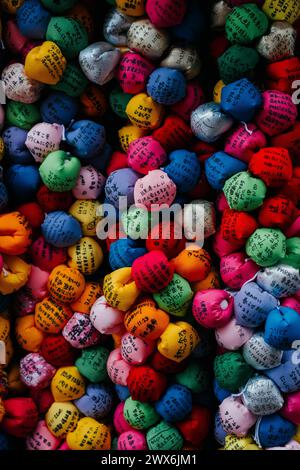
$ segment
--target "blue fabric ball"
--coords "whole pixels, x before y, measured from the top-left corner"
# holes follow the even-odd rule
[[[120,268],[132,266],[133,262],[138,258],[146,254],[147,250],[144,248],[139,246],[137,242],[128,238],[124,238],[116,241],[111,244],[109,254],[109,262],[112,269],[114,271]]]
[[[296,432],[296,426],[292,423],[278,414],[274,414],[267,416],[263,416],[261,420],[257,423],[255,432],[256,440],[263,448],[282,446],[286,445],[292,438]]]
[[[28,131],[15,126],[11,126],[4,131],[2,135],[5,147],[5,159],[7,156],[10,163],[17,164],[31,164],[35,163],[33,156],[31,154],[25,145]]]
[[[97,384],[89,384],[86,388],[86,392],[83,396],[76,400],[73,401],[75,405],[84,416],[90,417],[96,419],[101,419],[108,415],[112,408],[113,402],[112,393],[110,389],[107,385]]]
[[[169,106],[174,104],[180,101],[185,97],[186,91],[186,80],[182,72],[178,70],[164,67],[156,69],[150,76],[147,86],[147,91],[148,95],[152,97],[155,101],[163,105]]]
[[[56,247],[68,247],[75,244],[82,236],[82,232],[80,224],[75,218],[63,211],[55,211],[47,214],[45,219],[41,227],[42,233],[46,241],[52,245]]]
[[[192,410],[192,394],[189,389],[184,386],[177,384],[169,386],[165,393],[160,400],[155,403],[155,408],[158,414],[160,414],[163,420],[170,423],[180,421],[184,419]]]
[[[278,349],[287,350],[292,348],[292,343],[300,338],[300,315],[294,310],[290,308],[286,307],[281,307],[271,311],[268,316],[266,321],[264,338],[267,343],[274,347]]]
[[[48,24],[51,18],[51,14],[44,8],[38,0],[26,0],[16,12],[16,19],[17,25],[20,31],[24,36],[35,39],[42,39],[45,37]]]
[[[65,94],[61,92],[51,92],[47,98],[43,100],[40,106],[40,111],[43,121],[50,123],[54,123],[61,124],[65,126],[69,125],[72,119],[74,119],[77,114],[78,110],[78,100]]]
[[[189,43],[198,43],[201,39],[205,30],[205,25],[206,19],[205,14],[203,11],[203,7],[199,4],[198,0],[190,0],[188,3],[187,11],[182,23],[172,28],[172,34],[178,39],[184,42]]]
[[[164,169],[165,172],[176,185],[179,192],[185,193],[193,189],[197,184],[200,178],[201,174],[201,168],[200,163],[195,153],[184,150],[177,150],[170,153],[169,158],[170,162]]]
[[[115,386],[115,390],[117,394],[120,401],[125,401],[130,395],[130,393],[128,387],[117,384]]]
[[[226,180],[235,174],[239,172],[248,170],[246,164],[222,151],[215,153],[205,161],[205,171],[207,179],[212,188],[216,190],[222,190]]]
[[[97,155],[90,159],[85,160],[85,164],[87,165],[91,165],[97,170],[101,172],[105,172],[105,170],[111,158],[113,151],[113,150],[110,144],[106,143],[105,143],[100,155]]]
[[[23,202],[35,199],[38,189],[41,183],[41,180],[37,166],[29,165],[24,165],[16,164],[9,168],[6,174],[6,180],[7,188],[11,197],[18,202]]]
[[[259,287],[256,282],[248,282],[242,286],[242,287],[234,298],[234,308],[237,324],[243,326],[251,328],[254,327],[258,327],[264,323],[269,313],[277,307],[278,302],[276,298]]]
[[[292,355],[290,360],[272,369],[264,371],[266,376],[273,380],[273,381],[283,393],[292,393],[300,390],[300,370],[299,353],[295,350],[294,352],[295,356]]]
[[[81,120],[73,123],[70,127],[66,133],[66,142],[71,146],[72,150],[72,154],[84,160],[93,158],[100,154],[103,149],[105,142],[106,137],[105,128],[101,125],[97,123],[90,120]]]
[[[262,96],[259,90],[247,79],[241,79],[226,86],[222,89],[221,98],[221,107],[224,112],[231,115],[234,118],[239,121],[248,122],[252,120],[259,109],[262,105]]]
[[[115,171],[110,174],[106,181],[105,190],[105,195],[108,203],[113,204],[117,209],[119,206],[119,198],[127,196],[127,201],[129,206],[134,203],[134,189],[136,181],[140,178],[140,175],[133,170],[129,168],[124,168]]]
[[[220,403],[225,399],[231,395],[231,392],[222,388],[221,388],[216,379],[214,379],[213,385],[214,389],[214,393],[217,399]]]

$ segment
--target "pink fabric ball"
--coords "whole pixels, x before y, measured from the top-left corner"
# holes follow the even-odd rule
[[[228,434],[233,434],[239,437],[246,436],[249,430],[256,422],[258,417],[249,411],[246,406],[242,403],[241,399],[236,397],[230,396],[223,400],[219,407],[220,415],[221,420],[224,431]]]
[[[33,433],[26,438],[26,450],[38,450],[42,451],[52,450],[56,450],[60,444],[61,440],[56,437],[51,433],[47,427],[45,420],[39,421],[37,426]]]
[[[256,125],[251,123],[247,123],[247,125],[242,123],[230,134],[225,144],[225,152],[234,157],[238,158],[238,159],[247,163],[249,162],[251,158],[259,149],[267,146],[267,141],[265,136],[262,131],[258,129]]]
[[[244,327],[236,323],[236,319],[234,316],[226,325],[220,328],[216,329],[215,334],[218,345],[223,348],[233,351],[237,350],[247,342],[251,338],[253,334],[253,330],[249,328]]]
[[[54,151],[59,150],[61,141],[62,141],[64,129],[62,125],[43,122],[37,124],[31,128],[27,134],[25,144],[37,163],[41,162],[45,159],[48,154]]]
[[[22,381],[27,387],[39,389],[45,388],[49,386],[54,375],[57,370],[51,365],[38,353],[30,353],[21,359],[20,364],[20,377]]]
[[[62,332],[63,337],[75,348],[80,349],[84,349],[90,347],[99,343],[101,339],[101,334],[94,328],[88,315],[77,312],[75,312],[65,326]]]
[[[43,271],[39,267],[32,265],[31,270],[28,281],[26,285],[26,289],[29,295],[34,299],[38,300],[42,299],[47,296],[48,291],[47,284],[49,276],[49,272]]]
[[[221,258],[220,263],[220,274],[223,281],[226,285],[233,289],[237,290],[241,288],[243,284],[254,277],[260,269],[258,265],[253,261],[246,256],[243,252],[238,252],[227,255]]]
[[[125,419],[123,414],[125,402],[120,402],[117,406],[114,413],[113,419],[113,423],[116,430],[118,434],[121,434],[125,432],[134,430]]]
[[[108,335],[114,334],[118,334],[122,331],[124,318],[124,312],[110,306],[107,302],[104,295],[96,300],[91,309],[90,315],[90,319],[92,324],[100,333]]]
[[[143,339],[136,337],[129,333],[127,333],[122,337],[121,344],[121,354],[123,359],[128,363],[134,365],[140,365],[145,363],[147,359],[154,350],[154,343],[146,343]]]
[[[209,290],[198,291],[194,297],[192,309],[194,317],[198,323],[207,328],[219,328],[225,326],[229,321],[233,313],[234,299],[230,294],[224,290],[218,289],[207,289]]]
[[[149,171],[157,169],[161,167],[165,162],[167,158],[167,155],[160,143],[150,136],[146,136],[135,140],[129,145],[128,152],[128,165],[136,171],[142,174],[147,175]]]
[[[88,165],[81,168],[75,187],[72,190],[73,196],[77,199],[97,199],[100,195],[105,185],[106,178],[98,171],[92,166]]]
[[[146,176],[137,180],[134,190],[134,201],[137,206],[142,205],[149,209],[154,210],[152,206],[153,204],[158,205],[164,204],[171,205],[175,198],[177,189],[175,183],[169,178],[167,174],[160,170],[154,170],[149,172]]]
[[[130,450],[141,451],[146,450],[148,449],[146,440],[145,436],[142,432],[135,430],[131,431],[128,431],[121,434],[118,439],[118,450]]]
[[[120,347],[111,352],[108,358],[107,363],[107,371],[109,376],[113,383],[125,386],[127,386],[127,381],[128,377],[131,367],[122,357]]]

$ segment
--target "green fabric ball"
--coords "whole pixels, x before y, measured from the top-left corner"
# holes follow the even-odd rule
[[[41,117],[40,112],[38,107],[35,103],[33,104],[27,104],[15,101],[8,100],[6,106],[6,120],[9,125],[19,127],[26,130],[30,130],[35,124],[41,121]]]
[[[174,427],[164,421],[163,421],[148,431],[146,437],[147,443],[150,450],[162,450],[166,451],[171,450],[181,450],[183,446],[184,442],[182,437],[179,431]]]
[[[249,44],[267,33],[269,25],[269,20],[263,11],[255,4],[250,3],[234,8],[226,17],[225,29],[227,38],[230,42],[244,45]]]
[[[155,424],[159,420],[159,416],[152,404],[140,402],[130,397],[126,399],[123,412],[125,420],[135,429],[147,429]]]
[[[250,237],[247,241],[246,246],[246,252],[248,256],[260,266],[265,267],[269,267],[274,265],[283,260],[286,255],[286,238],[283,233],[279,229],[267,228],[260,228],[255,231]]]
[[[241,387],[243,387],[245,384],[254,373],[253,369],[245,362],[242,356],[239,352],[229,352],[222,355],[216,356],[214,363],[214,369],[215,377],[220,387],[233,393],[237,393]]]
[[[69,191],[75,187],[81,167],[79,159],[61,150],[49,153],[48,155],[40,166],[39,171],[43,182],[51,191],[60,192]]]
[[[252,177],[248,172],[237,173],[227,180],[224,186],[223,191],[230,208],[239,211],[251,211],[256,209],[262,205],[266,195],[267,188],[264,182],[260,179]]]
[[[58,14],[62,13],[71,8],[76,4],[78,0],[41,0],[41,2],[44,6],[46,8],[52,12],[56,14]]]
[[[100,346],[83,349],[81,353],[81,357],[76,360],[75,364],[79,371],[81,375],[87,378],[90,382],[94,383],[98,383],[106,380],[108,376],[107,371],[106,365],[109,354],[109,352],[104,346]]]
[[[149,230],[151,217],[151,213],[143,208],[139,208],[132,205],[128,210],[122,213],[121,217],[122,227],[127,236],[133,240],[145,239],[147,237]]]
[[[168,286],[157,293],[153,294],[153,297],[160,309],[164,310],[172,315],[179,317],[184,317],[188,311],[191,301],[193,297],[193,292],[188,281],[183,278],[179,275],[175,273],[172,280],[168,285]]]
[[[61,50],[64,56],[68,59],[72,59],[76,58],[79,54],[81,50],[85,49],[88,45],[88,35],[86,30],[82,24],[72,18],[64,17],[52,17],[49,23],[46,34],[46,39],[49,41],[54,41]]]
[[[300,269],[300,238],[298,237],[294,237],[286,240],[286,256],[283,261],[283,264],[286,264],[291,266],[297,269]]]
[[[260,57],[256,50],[252,48],[239,45],[233,45],[224,52],[218,59],[218,65],[221,78],[225,84],[229,84],[242,78],[246,78],[252,75],[254,70],[259,63]]]
[[[110,105],[115,114],[122,118],[127,119],[126,109],[127,105],[133,96],[132,94],[125,93],[120,89],[122,88],[114,88],[110,94],[109,99]]]
[[[52,85],[51,88],[57,91],[60,91],[72,97],[77,97],[81,95],[84,91],[89,82],[79,67],[73,64],[67,64],[66,68],[63,74],[62,78],[56,85]]]
[[[200,393],[205,391],[208,389],[210,381],[209,380],[209,374],[206,368],[198,362],[193,359],[188,366],[180,373],[176,374],[175,379],[176,382],[188,388],[194,393]]]

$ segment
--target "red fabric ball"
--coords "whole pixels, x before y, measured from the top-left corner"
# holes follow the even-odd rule
[[[154,250],[140,257],[133,262],[131,274],[138,288],[139,289],[145,292],[154,293],[164,289],[171,281],[173,277],[174,271],[173,265],[168,260],[165,254],[161,251]]]
[[[143,402],[151,402],[159,400],[161,396],[165,390],[167,386],[167,380],[162,373],[158,372],[152,368],[148,366],[140,366],[136,367],[132,367],[128,377],[127,384],[131,396],[133,400],[137,400]]]
[[[107,175],[109,175],[114,171],[125,168],[129,167],[128,166],[127,154],[119,151],[115,151],[112,155],[106,170]]]
[[[70,366],[73,365],[76,355],[76,351],[64,337],[60,334],[56,335],[49,335],[45,337],[41,345],[39,353],[43,356],[45,360],[53,366],[56,367]]]
[[[8,434],[20,438],[24,438],[34,430],[38,422],[38,411],[36,406],[32,398],[18,397],[14,398],[10,398],[3,401],[5,409],[5,414],[2,421],[1,426],[4,431]]]
[[[67,211],[72,204],[74,199],[71,191],[61,192],[54,192],[50,190],[46,185],[42,185],[37,193],[37,200],[42,209],[47,213],[60,210],[63,211]]]
[[[167,358],[164,356],[158,351],[156,351],[152,356],[150,362],[151,367],[157,371],[167,374],[173,375],[182,371],[186,368],[187,363],[187,359],[179,363],[171,360],[172,359]]]
[[[260,150],[252,156],[249,165],[249,171],[254,175],[263,180],[268,187],[279,187],[284,185],[292,178],[293,172],[293,168],[291,159],[287,150],[280,147],[268,147]]]
[[[220,229],[221,237],[225,240],[233,243],[237,241],[244,240],[244,243],[251,236],[258,227],[258,224],[255,218],[249,214],[245,212],[240,212],[230,209],[226,209],[223,214]]]
[[[29,249],[29,255],[31,256],[31,260],[33,264],[43,270],[50,272],[55,267],[61,264],[64,264],[67,259],[67,250],[63,248],[58,248],[53,246],[46,242],[42,235],[36,239]]]
[[[270,142],[272,146],[276,147],[280,147],[285,149],[289,152],[290,156],[296,164],[300,164],[300,123],[298,120],[295,125],[290,129],[286,132],[276,136],[272,138]]]
[[[287,196],[297,207],[300,201],[300,167],[295,167],[293,171],[293,176],[291,180],[285,185],[280,189],[280,194]]]
[[[31,388],[30,391],[30,395],[31,397],[34,401],[37,407],[40,414],[45,414],[48,410],[53,402],[54,402],[54,398],[53,396],[50,388],[41,389]]]
[[[159,250],[163,252],[169,259],[176,257],[185,247],[186,240],[182,234],[182,228],[177,224],[173,222],[162,222],[153,227],[146,241],[146,247],[148,251]]]
[[[190,147],[190,144],[194,137],[189,125],[182,119],[178,116],[174,115],[169,115],[165,120],[163,124],[160,128],[155,130],[152,135],[154,139],[158,141],[167,152],[179,149],[184,148],[186,149]]]
[[[294,93],[292,86],[294,82],[300,80],[300,59],[297,57],[292,57],[281,61],[268,64],[266,68],[266,75],[268,79],[268,88],[273,89],[290,94]]]
[[[206,408],[197,405],[193,406],[191,414],[184,420],[180,422],[176,423],[176,425],[179,430],[187,443],[193,446],[199,446],[204,439],[208,436],[211,420],[211,412]]]
[[[287,197],[283,195],[279,195],[266,199],[260,209],[258,219],[260,224],[265,227],[274,228],[278,228],[283,230],[290,226],[294,220],[294,216],[296,208],[293,202]]]
[[[45,215],[43,211],[39,205],[35,202],[30,202],[19,206],[17,210],[26,217],[29,222],[34,229],[36,229],[40,227],[44,221]]]

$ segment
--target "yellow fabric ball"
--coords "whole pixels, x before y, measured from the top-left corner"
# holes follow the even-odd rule
[[[161,354],[166,357],[176,362],[180,362],[187,358],[192,352],[198,344],[200,340],[199,336],[196,330],[187,322],[180,321],[175,323],[170,323],[160,337],[158,344],[158,349]]]
[[[53,402],[46,414],[45,418],[47,426],[53,435],[59,438],[65,438],[67,434],[75,429],[78,423],[79,419],[79,411],[73,403],[69,402]]]
[[[76,200],[70,208],[69,212],[81,225],[82,231],[84,236],[96,236],[96,229],[98,222],[104,217],[101,214],[101,205],[99,201],[93,200]]]
[[[67,438],[67,444],[71,450],[109,450],[111,446],[111,434],[108,426],[98,422],[94,419],[89,417],[86,417],[79,420],[77,427],[73,432],[68,433]]]
[[[72,258],[68,261],[68,265],[72,268],[78,269],[82,273],[85,275],[89,275],[94,273],[99,268],[103,261],[103,253],[102,249],[98,243],[94,239],[90,237],[83,237],[74,245],[68,248],[68,255]]]
[[[78,370],[76,366],[69,366],[67,367],[62,367],[57,370],[52,380],[51,385],[51,389],[55,402],[64,402],[74,400],[80,398],[85,392],[85,382]]]
[[[25,61],[25,72],[28,77],[44,84],[53,85],[57,84],[61,79],[67,64],[67,62],[60,49],[53,41],[45,41],[42,45],[35,47],[28,52]]]
[[[124,267],[126,268],[121,268],[105,276],[103,286],[103,292],[105,297],[108,304],[120,310],[125,312],[133,305],[140,293],[140,292],[136,285],[131,276],[131,267]]]
[[[153,130],[160,126],[164,115],[164,107],[156,102],[149,96],[145,93],[141,93],[132,97],[128,103],[126,109],[126,113],[129,119],[133,125],[142,129],[146,129]]]

